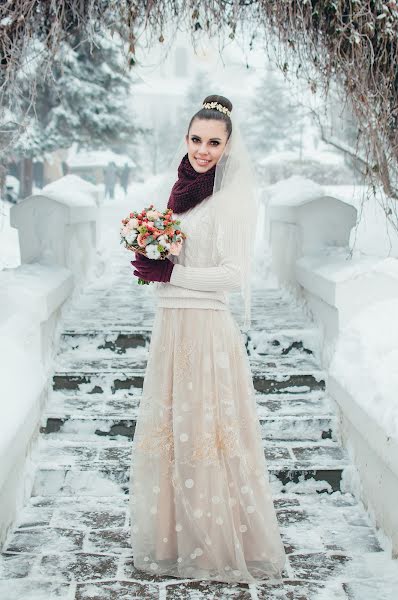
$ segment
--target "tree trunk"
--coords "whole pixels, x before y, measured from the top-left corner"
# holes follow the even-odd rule
[[[20,163],[20,191],[19,198],[25,198],[32,194],[33,184],[33,162],[31,158],[23,158]]]

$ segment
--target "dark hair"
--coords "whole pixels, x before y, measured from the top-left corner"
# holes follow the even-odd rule
[[[227,114],[222,112],[216,108],[206,109],[208,108],[201,108],[198,112],[194,114],[190,121],[188,128],[188,134],[194,119],[200,119],[215,120],[224,121],[227,132],[227,137],[229,138],[232,131],[232,123],[230,118]],[[203,104],[208,103],[217,102],[230,111],[232,111],[233,106],[230,100],[224,96],[218,95],[209,95],[203,100]]]

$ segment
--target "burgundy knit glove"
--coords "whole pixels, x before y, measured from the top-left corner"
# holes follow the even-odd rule
[[[163,259],[150,259],[140,253],[136,253],[136,261],[130,261],[135,268],[133,274],[138,277],[146,281],[169,282],[170,280],[174,264],[169,258]]]

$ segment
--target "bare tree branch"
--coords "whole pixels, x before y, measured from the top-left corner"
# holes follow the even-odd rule
[[[45,51],[34,59],[51,63],[61,43],[72,31],[81,30],[90,40],[98,29],[116,32],[126,40],[126,64],[135,65],[135,49],[137,42],[144,43],[144,32],[148,45],[165,42],[166,25],[191,32],[193,45],[201,32],[223,39],[234,39],[239,25],[245,24],[245,29],[252,32],[252,42],[259,31],[266,39],[266,52],[273,52],[277,63],[285,73],[294,70],[306,78],[311,89],[321,89],[327,94],[331,81],[338,81],[354,112],[361,131],[361,155],[355,157],[377,167],[367,168],[366,172],[371,183],[381,183],[387,195],[396,200],[398,196],[398,9],[396,0],[289,0],[283,1],[263,0],[109,0],[4,0],[0,4],[0,99],[2,107],[17,106],[20,99],[19,74],[38,43]]]

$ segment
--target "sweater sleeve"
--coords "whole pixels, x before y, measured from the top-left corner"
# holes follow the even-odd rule
[[[219,265],[212,267],[193,267],[185,266],[175,263],[170,280],[170,284],[177,286],[194,290],[205,291],[238,291],[240,288],[239,266],[230,259],[224,258]]]

